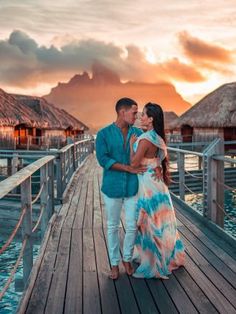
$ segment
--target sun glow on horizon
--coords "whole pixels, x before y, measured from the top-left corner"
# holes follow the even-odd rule
[[[157,63],[157,59],[152,49],[149,48],[146,53],[145,57],[147,61],[151,64],[155,64]]]

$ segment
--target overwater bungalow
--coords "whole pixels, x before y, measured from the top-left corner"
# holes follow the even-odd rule
[[[40,120],[45,122],[44,127],[40,129],[35,132],[34,136],[39,137],[60,137],[64,138],[69,137],[77,137],[81,134],[88,130],[88,127],[83,123],[74,117],[64,110],[58,108],[53,104],[47,102],[46,99],[40,97],[20,95],[14,95],[14,97],[26,106],[35,112],[40,118]]]
[[[24,148],[25,145],[32,146],[37,149],[38,145],[46,145],[50,142],[66,142],[66,138],[70,137],[75,138],[79,137],[79,135],[84,133],[88,128],[86,125],[68,113],[64,110],[58,108],[54,105],[47,102],[44,98],[28,96],[8,94],[0,88],[0,144],[2,148],[14,148],[12,147]]]
[[[168,142],[172,142],[177,140],[179,136],[178,137],[179,133],[178,128],[175,128],[175,126],[177,122],[179,117],[178,116],[175,112],[171,111],[169,112],[164,112],[165,129],[166,137],[166,138]]]
[[[236,83],[229,83],[218,88],[206,96],[197,103],[182,115],[179,118],[172,127],[179,131],[179,133],[182,137],[183,142],[209,141],[217,137],[220,137],[226,141],[231,141],[236,140]]]
[[[42,122],[39,121],[37,114],[28,108],[25,107],[22,103],[17,100],[11,95],[8,94],[1,89],[0,90],[0,129],[1,147],[9,148],[13,146],[14,140],[15,137],[19,137],[23,143],[27,136],[32,134],[32,130],[37,127],[42,127]]]

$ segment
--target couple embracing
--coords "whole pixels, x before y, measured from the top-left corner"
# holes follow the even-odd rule
[[[96,142],[96,155],[99,163],[103,168],[103,179],[101,188],[104,201],[107,223],[108,250],[111,267],[110,278],[116,280],[119,276],[119,264],[120,260],[119,243],[119,230],[121,211],[124,207],[126,231],[123,247],[123,264],[128,275],[138,278],[160,278],[167,279],[173,270],[184,264],[185,255],[183,243],[179,237],[174,210],[168,188],[169,178],[167,151],[165,142],[164,119],[162,108],[158,104],[149,103],[144,106],[141,118],[141,123],[145,132],[133,126],[135,122],[138,110],[137,102],[129,98],[121,98],[116,104],[117,118],[115,122],[100,130],[97,135]],[[135,271],[132,265],[134,246],[138,254],[135,259],[139,265]]]

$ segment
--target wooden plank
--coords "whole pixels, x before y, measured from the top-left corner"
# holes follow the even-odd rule
[[[169,313],[178,313],[178,312],[175,305],[167,291],[165,285],[163,284],[163,280],[153,279],[148,279],[150,280],[146,280],[148,286],[157,305],[159,312],[164,314]]]
[[[216,255],[210,250],[195,236],[184,226],[181,226],[180,231],[181,229],[181,232],[188,240],[204,257],[227,281],[236,289],[236,274],[229,268],[227,266],[223,261],[219,259],[217,255]]]
[[[60,213],[56,218],[54,226],[52,227],[52,231],[50,235],[43,260],[41,266],[39,270],[38,276],[34,287],[32,293],[26,313],[33,313],[37,314],[43,313],[46,303],[48,293],[50,286],[55,264],[56,257],[58,245],[62,227],[64,220],[64,218],[69,208],[72,197],[74,193],[75,184],[78,179],[78,175],[76,175],[74,183],[70,188],[69,193],[70,191],[68,202],[62,206]]]
[[[183,266],[177,270],[173,272],[178,281],[181,285],[192,302],[200,313],[204,313],[206,314],[211,313],[211,314],[215,313],[219,313],[218,312],[213,305],[209,300],[204,293],[195,282],[190,275]]]
[[[195,235],[198,239],[199,240],[215,254],[234,272],[236,272],[236,261],[213,241],[208,237],[194,224],[178,211],[176,211],[176,215],[178,219],[179,220]]]
[[[82,188],[81,194],[80,197],[78,204],[76,214],[75,212],[75,217],[72,229],[82,229],[83,226],[84,216],[86,201],[87,191],[88,183],[86,179],[83,183]]]
[[[100,192],[101,194],[100,193],[101,197],[100,195],[101,206],[102,220],[103,229],[106,230],[107,226],[106,216],[105,212],[104,201],[102,194],[102,192]],[[102,181],[102,176],[101,178],[102,174],[101,169],[100,167],[98,177],[98,182],[100,191],[101,191]]]
[[[65,221],[63,225],[63,228],[68,229],[72,228],[75,217],[77,206],[78,208],[79,199],[81,195],[81,192],[83,184],[83,175],[80,175],[77,183],[75,188],[75,192],[73,197],[71,201],[71,205],[70,206],[67,214],[65,218]]]
[[[99,184],[98,179],[99,181],[98,174],[98,169],[96,165],[96,169],[94,175],[94,180],[93,184],[94,188],[94,205],[93,203],[94,209],[93,227],[94,228],[102,229],[102,216],[100,198],[101,197],[100,195]]]
[[[45,306],[50,285],[54,269],[55,259],[56,261],[57,248],[61,231],[62,216],[58,216],[52,229],[52,232],[50,236],[46,250],[39,272],[35,285],[33,289],[32,293],[26,313],[29,314],[33,313],[38,314],[43,313]]]
[[[185,217],[189,220],[202,232],[212,241],[219,247],[235,260],[236,260],[236,251],[230,244],[226,242],[224,238],[222,238],[215,233],[211,229],[207,228],[207,223],[205,226],[204,223],[187,211],[182,209],[175,201],[174,204],[177,213],[179,212]]]
[[[98,283],[97,272],[95,260],[94,244],[93,241],[92,229],[83,229],[83,303],[84,307],[83,309],[84,313],[101,313],[100,301],[100,297]]]
[[[185,245],[186,246],[191,257],[198,266],[209,280],[220,290],[223,299],[224,296],[230,303],[236,307],[236,295],[235,290],[213,266],[207,262],[207,261],[191,244],[183,234],[182,232],[182,239]],[[180,231],[181,233],[181,228]]]
[[[189,255],[188,251],[188,247],[186,247],[186,260],[185,267],[188,272],[194,280],[198,286],[199,286],[210,301],[220,313],[235,313],[235,309],[233,307],[217,288],[214,285],[205,275],[201,270],[198,265]]]
[[[157,308],[156,303],[154,300],[146,283],[145,280],[141,279],[137,279],[130,276],[129,279],[138,304],[139,308],[141,312],[149,313],[153,313],[157,312]],[[122,227],[120,231],[121,245],[121,247],[123,247],[125,234],[124,215],[122,212]]]
[[[85,211],[83,228],[85,229],[89,228],[91,229],[93,225],[93,201],[94,195],[93,197],[94,192],[93,185],[93,179],[94,169],[93,167],[94,163],[92,163],[91,168],[88,175],[88,189],[87,194]]]
[[[119,302],[120,306],[121,313],[131,313],[133,314],[140,313],[133,290],[128,277],[125,273],[124,267],[123,266],[121,262],[120,264],[120,275],[119,279],[114,282],[115,284],[116,289]],[[103,231],[106,243],[106,247],[107,245],[107,234],[105,228]],[[103,211],[104,213],[104,208]]]
[[[120,310],[114,282],[108,277],[108,273],[110,268],[108,255],[104,237],[102,229],[94,229],[94,237],[96,257],[98,277],[99,283],[101,302],[102,314],[110,314],[112,309],[112,314],[116,314],[120,313]]]
[[[98,287],[97,274],[94,272],[86,272],[84,273],[83,290],[83,306],[84,304],[83,313],[86,314],[97,313],[101,313],[100,300],[98,291]]]
[[[67,274],[68,271],[69,255],[71,232],[71,230],[66,229],[62,229],[57,255],[56,263],[53,274],[52,280],[48,294],[47,302],[45,310],[45,313],[63,313],[64,302],[66,290]]]
[[[82,304],[83,304],[82,300],[83,296],[82,283],[83,279],[82,256],[83,255],[82,248],[82,229],[72,229],[72,235],[70,253],[69,270],[68,275],[66,295],[65,302],[65,308],[64,312],[69,314],[74,313],[82,313]]]

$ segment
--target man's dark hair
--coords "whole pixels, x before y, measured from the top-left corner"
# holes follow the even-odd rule
[[[132,99],[128,98],[124,97],[126,98],[122,98],[117,101],[115,108],[117,113],[122,109],[125,108],[125,109],[129,109],[134,105],[138,106],[137,105],[137,103]]]

